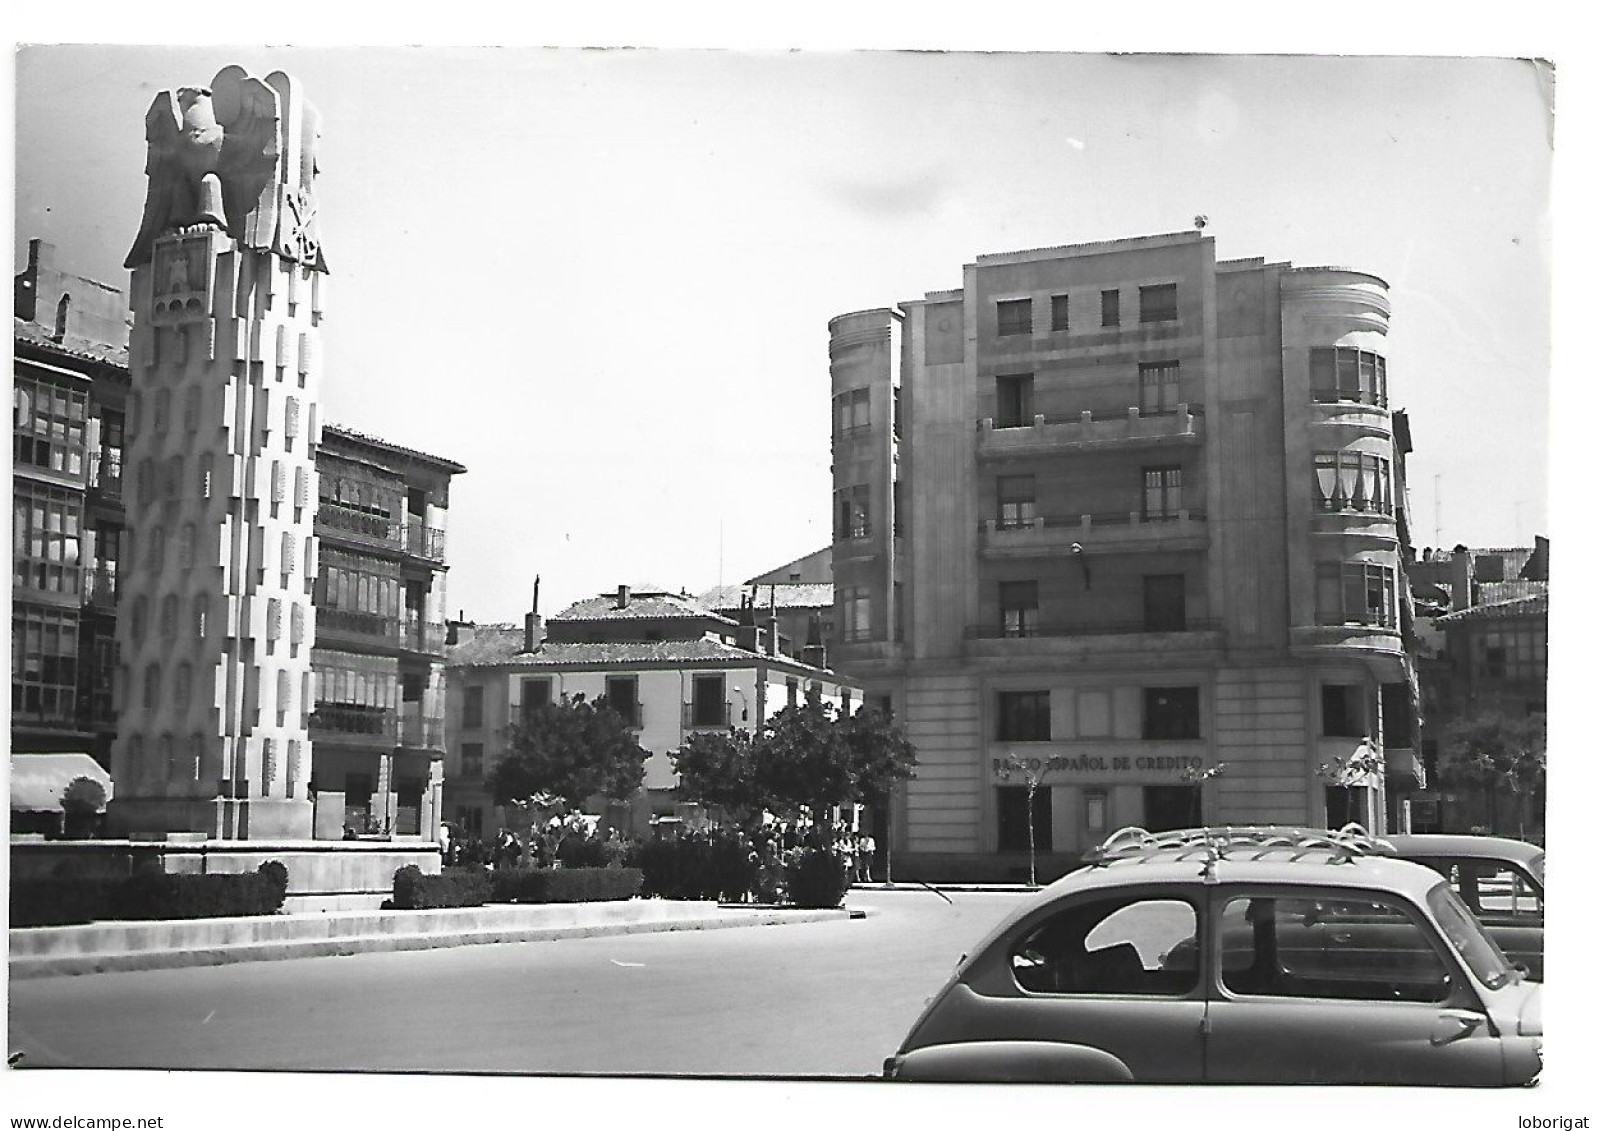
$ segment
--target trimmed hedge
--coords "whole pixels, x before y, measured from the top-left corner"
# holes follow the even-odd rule
[[[643,874],[636,868],[562,868],[557,869],[537,868],[511,868],[496,870],[492,875],[492,902],[545,903],[567,903],[629,900],[638,893],[643,885]]]
[[[843,855],[831,849],[808,847],[797,850],[786,868],[789,896],[793,904],[800,908],[833,908],[839,905],[850,884]]]
[[[489,871],[481,865],[469,865],[446,868],[437,875],[424,874],[417,865],[406,865],[397,870],[394,877],[394,894],[390,904],[393,909],[408,910],[480,906],[488,901],[490,893]]]
[[[716,830],[707,836],[652,840],[635,846],[630,862],[642,870],[645,896],[681,900],[740,900],[759,884],[760,862],[752,857],[751,848],[741,837],[723,830]]]
[[[13,881],[10,896],[11,926],[18,927],[63,925],[104,920],[167,920],[264,915],[274,914],[282,907],[288,886],[288,870],[278,861],[268,861],[251,873],[203,875],[146,871],[118,880],[56,878]]]

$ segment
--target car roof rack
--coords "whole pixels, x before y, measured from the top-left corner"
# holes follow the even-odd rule
[[[1193,858],[1205,861],[1207,873],[1211,864],[1220,859],[1263,859],[1269,854],[1289,853],[1289,859],[1297,860],[1311,854],[1328,854],[1327,863],[1348,863],[1357,856],[1374,854],[1391,855],[1395,850],[1391,844],[1368,833],[1362,826],[1352,823],[1335,830],[1293,826],[1214,826],[1153,832],[1137,827],[1126,827],[1110,835],[1102,844],[1084,854],[1084,862],[1098,868],[1119,860],[1147,861],[1156,858],[1175,861]]]

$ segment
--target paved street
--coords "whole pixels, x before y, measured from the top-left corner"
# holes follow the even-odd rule
[[[845,905],[868,911],[864,920],[501,945],[19,981],[10,986],[10,1048],[33,1066],[825,1076],[874,1075],[962,954],[1019,899],[1004,893],[949,893],[954,905],[921,888],[897,891],[851,893]]]

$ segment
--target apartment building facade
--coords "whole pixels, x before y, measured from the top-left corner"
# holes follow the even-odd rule
[[[1346,816],[1383,829],[1391,793],[1416,786],[1403,462],[1410,443],[1404,415],[1390,409],[1381,345],[1390,317],[1385,283],[1362,272],[1245,260],[1217,262],[1212,238],[1184,233],[980,257],[964,269],[963,287],[830,322],[837,665],[894,715],[918,750],[918,775],[898,794],[890,823],[897,868],[939,874],[1011,875],[1024,870],[1029,821],[1038,846],[1062,865],[1118,827],[1257,822],[1315,823]],[[1027,778],[1040,784],[1029,816]]]
[[[494,804],[487,779],[508,748],[511,726],[529,711],[581,695],[591,702],[602,696],[624,717],[648,755],[642,793],[604,814],[614,825],[636,834],[647,831],[652,818],[682,813],[670,756],[694,732],[760,728],[779,711],[813,694],[847,712],[862,702],[860,689],[837,673],[781,652],[779,618],[749,605],[743,615],[723,616],[684,593],[648,586],[619,585],[614,592],[576,602],[546,621],[530,613],[524,625],[455,625],[448,666],[446,808],[461,836],[490,836],[519,819]]]

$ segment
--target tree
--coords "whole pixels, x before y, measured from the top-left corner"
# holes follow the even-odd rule
[[[780,710],[758,734],[740,731],[692,736],[673,758],[683,797],[750,816],[765,810],[791,817],[808,808],[816,816],[835,806],[861,801],[883,804],[893,781],[912,776],[915,759],[914,748],[882,714],[869,706],[847,717],[812,693],[805,702]]]
[[[64,788],[59,801],[63,811],[63,830],[66,836],[76,838],[93,836],[97,823],[97,815],[106,808],[107,792],[100,782],[88,776],[78,776],[71,780]]]
[[[741,824],[748,824],[765,807],[754,777],[755,760],[754,738],[746,729],[723,731],[702,731],[691,734],[678,751],[670,756],[679,779],[678,792],[683,797],[726,812]]]
[[[589,798],[597,795],[612,799],[625,799],[641,788],[648,752],[643,749],[621,715],[610,709],[603,695],[591,704],[580,694],[533,711],[520,725],[512,725],[509,749],[487,777],[496,805],[529,804],[542,795],[557,798],[570,807],[579,807]]]
[[[1543,714],[1518,719],[1492,708],[1448,727],[1442,739],[1438,769],[1440,780],[1447,787],[1463,787],[1477,791],[1483,802],[1490,831],[1499,831],[1498,797],[1505,792],[1514,798],[1516,834],[1525,840],[1529,815],[1534,818],[1534,828],[1542,828],[1542,801],[1546,780],[1546,724]]]
[[[999,767],[999,778],[1008,781],[1012,776],[1021,775],[1026,792],[1026,805],[1029,863],[1029,886],[1037,887],[1036,868],[1035,801],[1038,789],[1042,787],[1050,771],[1055,768],[1049,759],[1035,765],[1036,760],[1024,760],[1012,753],[1007,755]]]

